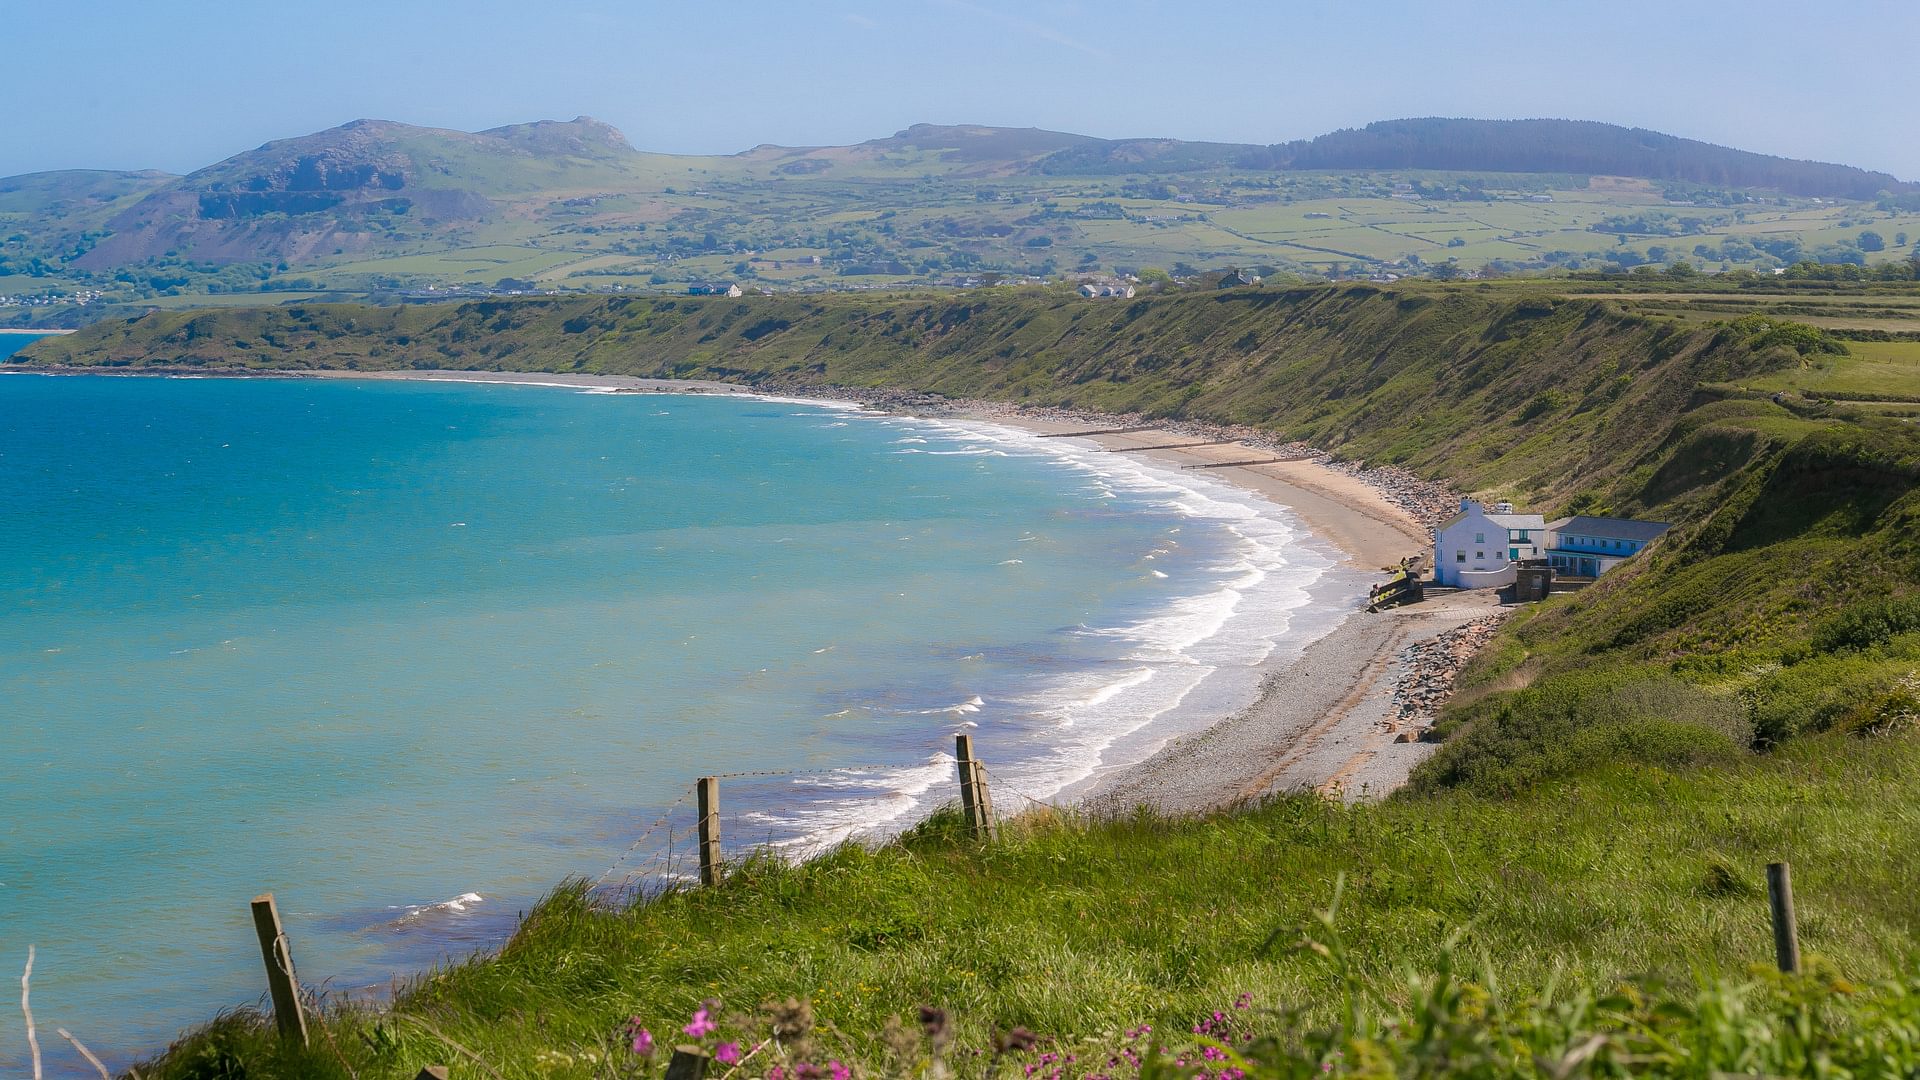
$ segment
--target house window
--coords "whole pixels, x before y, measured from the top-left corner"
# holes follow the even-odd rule
[[[1456,551],[1456,563],[1464,563],[1466,560],[1466,554],[1463,548]]]
[[[1485,533],[1475,533],[1475,544],[1484,544],[1485,540]]]
[[[1529,540],[1529,530],[1522,529],[1518,531],[1516,539],[1520,541],[1524,542]]]
[[[1475,551],[1475,557],[1476,561],[1484,560],[1485,556],[1483,551]]]

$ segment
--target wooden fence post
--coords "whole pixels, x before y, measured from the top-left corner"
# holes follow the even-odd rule
[[[977,800],[978,772],[974,765],[970,735],[962,733],[955,736],[955,753],[957,764],[957,774],[961,792],[961,807],[966,828],[970,834],[977,834],[979,826],[979,810]]]
[[[721,865],[718,778],[709,776],[699,779],[696,786],[698,810],[698,844],[701,882],[704,887],[718,884]]]
[[[960,785],[963,816],[970,835],[991,837],[993,830],[993,819],[990,794],[986,781],[984,764],[973,755],[971,735],[958,733],[955,737],[955,754]]]
[[[1782,973],[1794,974],[1800,970],[1800,956],[1789,866],[1785,861],[1768,864],[1766,870],[1777,966]]]
[[[664,1080],[703,1080],[710,1059],[707,1054],[694,1047],[682,1047],[675,1049],[667,1067]]]
[[[269,893],[255,897],[250,905],[267,974],[276,1025],[282,1038],[296,1041],[303,1046],[307,1045],[308,1035],[289,943],[282,927],[273,895]]]
[[[990,787],[988,780],[986,767],[980,759],[974,758],[972,762],[975,781],[975,800],[980,822],[978,833],[987,839],[992,840],[996,833],[996,824]]]

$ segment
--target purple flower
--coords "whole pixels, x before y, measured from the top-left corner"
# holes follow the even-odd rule
[[[650,1056],[654,1048],[654,1038],[646,1028],[639,1028],[633,1031],[632,1044],[632,1053],[643,1057]]]
[[[850,1080],[851,1071],[837,1059],[828,1061],[828,1068],[832,1080]]]
[[[787,1074],[784,1067],[776,1065],[769,1070],[768,1076],[768,1080],[787,1080]]]
[[[729,1066],[737,1064],[741,1058],[741,1051],[738,1042],[727,1042],[719,1045],[714,1052],[715,1059],[721,1063]]]
[[[1242,993],[1235,999],[1234,1006],[1237,1009],[1246,1009],[1250,1007],[1253,996],[1249,993]]]
[[[717,1025],[710,1017],[707,1009],[701,1007],[693,1016],[691,1021],[683,1030],[686,1035],[695,1038],[701,1038],[717,1029]]]

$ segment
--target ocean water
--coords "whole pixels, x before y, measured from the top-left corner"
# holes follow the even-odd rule
[[[559,387],[357,381],[166,379],[0,375],[0,970],[17,970],[35,944],[34,1006],[43,1031],[64,1025],[120,1068],[221,1008],[258,1001],[264,988],[247,900],[276,893],[304,981],[349,991],[499,942],[523,908],[568,874],[620,883],[686,870],[689,785],[703,773],[777,772],[722,781],[723,826],[730,849],[770,842],[796,854],[845,838],[885,835],[953,797],[952,735],[971,730],[1004,809],[1083,790],[1106,770],[1253,698],[1258,660],[1323,633],[1355,594],[1332,557],[1283,512],[1207,477],[984,425],[922,421],[780,400],[594,393]],[[42,1042],[53,1072],[78,1071],[70,1049]],[[18,1068],[23,1041],[0,1038],[0,1068]]]
[[[4,360],[11,355],[35,341],[48,335],[42,334],[20,333],[10,333],[0,333],[0,360]]]

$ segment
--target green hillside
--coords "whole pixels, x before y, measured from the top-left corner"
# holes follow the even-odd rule
[[[877,853],[852,848],[799,868],[752,862],[722,888],[593,911],[570,886],[540,908],[500,957],[455,965],[403,993],[392,1014],[335,1013],[328,1042],[304,1054],[277,1049],[258,1018],[243,1013],[199,1034],[142,1076],[407,1076],[432,1060],[509,1077],[626,1075],[651,1068],[624,1046],[629,1017],[668,1035],[706,998],[746,1013],[713,1038],[767,1035],[763,1002],[807,998],[816,1027],[786,1060],[848,1059],[865,1072],[921,1075],[928,1046],[886,1020],[929,1003],[952,1011],[952,1069],[976,1077],[1069,1051],[1105,1061],[1143,1021],[1191,1053],[1190,1026],[1223,1009],[1266,1075],[1437,1075],[1466,1068],[1491,1076],[1818,1072],[1903,1075],[1914,1062],[1913,891],[1920,668],[1920,438],[1900,419],[1821,395],[1836,382],[1920,397],[1920,368],[1901,367],[1900,343],[1841,343],[1812,327],[1757,315],[1720,321],[1637,315],[1619,303],[1479,287],[1325,287],[1174,294],[1113,302],[1002,288],[957,297],[543,298],[395,308],[331,305],[153,314],[34,344],[23,364],[255,369],[444,367],[714,377],[762,385],[887,387],[1255,424],[1369,462],[1393,462],[1547,512],[1609,509],[1677,522],[1664,544],[1582,592],[1537,605],[1513,621],[1468,670],[1438,729],[1447,740],[1409,788],[1381,805],[1346,808],[1301,798],[1198,822],[1030,820],[985,849],[961,838],[945,817]],[[1786,981],[1741,976],[1768,956],[1761,863],[1793,859],[1814,975]],[[1060,1041],[1000,1059],[993,1037],[1017,1025]],[[1337,915],[1315,918],[1344,889]]]

